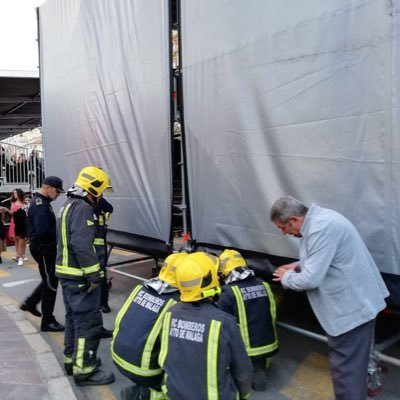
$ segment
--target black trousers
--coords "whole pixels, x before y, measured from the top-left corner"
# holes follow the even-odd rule
[[[58,284],[58,279],[55,275],[56,249],[56,245],[42,245],[31,243],[30,246],[30,252],[35,261],[37,262],[42,281],[25,301],[26,304],[36,306],[41,300],[42,315],[43,313],[42,322],[42,326],[55,321],[55,318],[53,313],[55,304]]]

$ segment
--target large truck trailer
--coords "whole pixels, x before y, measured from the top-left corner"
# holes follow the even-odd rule
[[[47,0],[39,9],[40,70],[44,143],[47,173],[61,176],[68,187],[83,166],[92,164],[104,168],[110,175],[115,192],[108,197],[116,209],[110,225],[110,240],[117,245],[161,257],[171,251],[176,207],[184,217],[181,232],[188,247],[233,247],[258,260],[257,269],[266,272],[283,260],[297,257],[297,241],[282,236],[268,218],[270,207],[277,198],[289,194],[308,204],[315,203],[341,212],[357,227],[392,291],[392,304],[399,302],[400,248],[400,213],[399,56],[400,11],[398,3],[388,0],[286,1],[264,0],[134,0]]]

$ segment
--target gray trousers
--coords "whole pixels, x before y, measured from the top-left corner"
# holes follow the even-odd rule
[[[375,320],[372,320],[341,335],[334,337],[328,335],[328,345],[329,349],[328,356],[332,372],[332,376],[335,395],[335,400],[366,400],[367,396],[367,385],[368,365],[371,346],[374,336]]]

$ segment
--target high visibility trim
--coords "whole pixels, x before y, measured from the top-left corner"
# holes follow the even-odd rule
[[[155,390],[156,389],[150,388],[149,387],[150,395],[150,399],[148,400],[167,400],[167,399],[163,393]]]
[[[131,293],[128,298],[125,302],[120,310],[117,315],[115,323],[115,326],[113,338],[111,345],[112,348],[114,339],[117,335],[119,330],[121,320],[124,315],[131,304],[133,299],[136,295],[142,288],[143,287],[142,285],[138,285]]]
[[[212,320],[210,326],[207,348],[207,389],[208,395],[207,400],[218,400],[219,396],[218,391],[218,384],[217,369],[218,353],[219,337],[221,326],[221,321]]]
[[[100,270],[100,265],[101,264],[97,263],[93,265],[92,266],[86,267],[81,268],[85,275],[86,275],[97,272]]]
[[[93,244],[96,245],[104,245],[105,243],[105,242],[104,238],[95,238]]]
[[[276,325],[276,307],[273,295],[268,283],[262,282],[267,292],[269,298],[270,306],[270,313],[272,321],[274,331],[274,335],[275,341],[267,345],[258,347],[251,347],[248,327],[246,310],[245,305],[240,289],[236,286],[231,286],[232,290],[235,297],[238,308],[239,325],[243,341],[245,345],[247,353],[250,357],[255,356],[264,355],[272,352],[279,348],[279,342],[277,338]]]
[[[87,226],[93,226],[94,224],[94,222],[90,220],[85,221],[87,222]]]
[[[153,369],[149,369],[143,368],[127,362],[120,357],[115,353],[113,349],[112,350],[112,357],[114,362],[116,363],[125,370],[137,375],[145,377],[149,377],[156,376],[162,374],[162,370],[161,368]]]
[[[156,341],[159,335],[162,325],[164,317],[169,308],[177,302],[173,299],[169,299],[169,300],[160,314],[148,336],[148,338],[145,344],[143,352],[142,357],[141,363],[144,368],[149,368],[152,354],[154,347]]]
[[[65,275],[82,276],[86,275],[100,271],[100,265],[98,262],[97,264],[87,267],[81,269],[76,267],[70,267],[66,265],[56,265],[56,272]]]
[[[248,328],[247,318],[245,306],[243,298],[240,289],[236,286],[231,286],[232,290],[235,297],[238,308],[238,317],[239,321],[238,321],[241,333],[241,335],[247,351],[251,348],[250,346],[250,342]]]
[[[63,265],[56,265],[55,270],[56,268],[56,272],[64,275],[83,276],[84,274],[84,273],[81,269],[70,267]]]
[[[68,265],[68,249],[67,242],[66,221],[66,217],[70,207],[71,207],[71,204],[68,204],[63,211],[61,220],[62,222],[61,229],[63,252],[62,264],[64,265]]]
[[[195,278],[195,279],[187,281],[182,281],[180,282],[180,286],[185,287],[190,287],[198,285],[201,283],[201,278]]]
[[[64,363],[67,364],[72,364],[73,362],[73,360],[71,356],[68,356],[64,355]]]
[[[159,364],[162,368],[165,361],[166,356],[168,352],[169,340],[169,335],[171,319],[171,313],[169,310],[165,315],[162,328],[161,345],[159,356]]]
[[[144,368],[133,364],[126,361],[116,354],[114,350],[114,341],[118,334],[120,328],[120,324],[123,317],[129,308],[133,300],[139,292],[143,287],[142,285],[138,285],[132,292],[121,308],[117,315],[115,323],[115,327],[111,344],[111,351],[113,360],[121,367],[126,370],[134,374],[147,377],[159,375],[163,372],[161,368],[155,369]]]
[[[78,368],[83,369],[84,350],[85,348],[85,338],[78,338],[77,351],[75,363]]]
[[[168,399],[168,395],[167,382],[168,376],[166,372],[164,372],[163,383],[162,381],[161,389],[166,398],[167,399]]]

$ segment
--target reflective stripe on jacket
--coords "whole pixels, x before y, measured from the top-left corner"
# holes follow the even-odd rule
[[[263,356],[270,356],[278,350],[279,346],[276,329],[276,307],[272,291],[267,283],[255,277],[251,276],[244,280],[235,282],[225,286],[218,302],[218,306],[223,310],[236,317],[239,324],[242,337],[245,344],[248,355],[255,358]]]
[[[126,372],[126,375],[134,379],[134,375],[146,377],[161,375],[163,372],[158,363],[158,358],[160,345],[159,340],[159,334],[161,330],[163,319],[168,309],[179,300],[179,291],[169,293],[159,294],[154,290],[143,285],[138,285],[132,292],[118,313],[115,324],[115,328],[111,345],[111,350],[113,361]]]
[[[176,399],[232,400],[244,397],[250,392],[252,372],[252,365],[245,348],[235,319],[230,315],[222,311],[209,301],[205,300],[200,302],[186,303],[180,302],[173,306],[166,314],[163,325],[159,363],[165,372],[164,379],[163,391],[167,398]]]
[[[83,280],[91,282],[98,282],[103,273],[100,270],[99,260],[94,248],[95,228],[97,223],[91,205],[81,198],[69,198],[59,212],[57,219],[57,223],[58,243],[56,265],[56,276],[68,279]]]

